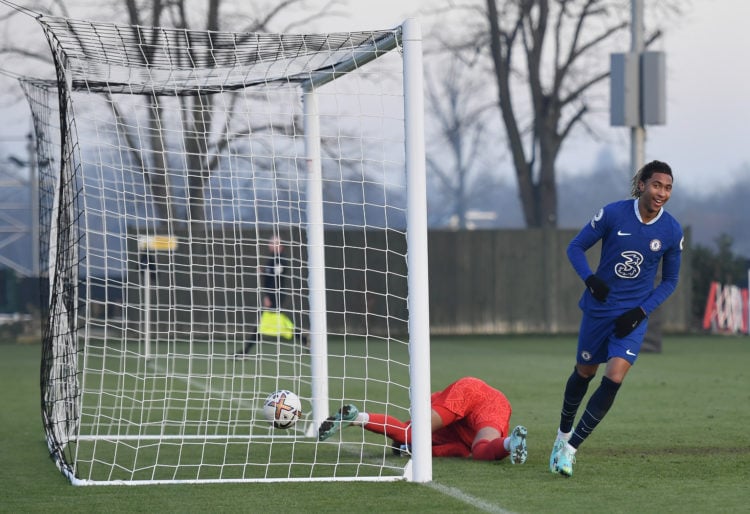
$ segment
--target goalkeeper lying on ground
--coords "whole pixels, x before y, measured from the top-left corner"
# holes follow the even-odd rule
[[[526,439],[527,429],[519,424],[509,434],[509,422],[512,410],[509,402],[503,393],[475,377],[463,377],[440,391],[433,393],[431,398],[432,416],[432,455],[439,457],[471,457],[476,460],[500,460],[510,455],[510,461],[514,464],[523,464],[527,457]],[[385,435],[394,441],[394,450],[411,448],[411,423],[401,421],[389,415],[361,412],[352,404],[344,406],[324,421],[319,428],[319,440],[324,442],[344,427],[353,425],[362,427],[366,430]]]

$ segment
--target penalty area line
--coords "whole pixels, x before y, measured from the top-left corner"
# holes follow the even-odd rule
[[[435,490],[441,493],[463,502],[482,511],[494,514],[514,514],[513,512],[504,509],[498,506],[481,499],[468,494],[457,488],[444,485],[433,481],[428,483],[422,484]]]

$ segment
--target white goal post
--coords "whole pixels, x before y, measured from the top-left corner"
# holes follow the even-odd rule
[[[50,453],[59,468],[75,485],[338,480],[431,480],[429,327],[421,32],[415,19],[390,30],[307,35],[209,32],[134,26],[39,16],[55,61],[57,81],[21,79],[34,118],[40,178],[41,255],[45,317],[42,365],[42,414]],[[413,423],[412,457],[396,456],[386,436],[350,427],[321,443],[316,429],[327,416],[349,402],[368,412],[382,412]],[[302,399],[303,415],[294,427],[280,431],[263,417],[263,400],[280,388],[291,390]]]

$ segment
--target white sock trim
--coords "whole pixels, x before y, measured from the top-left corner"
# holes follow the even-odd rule
[[[354,425],[360,426],[364,426],[365,424],[369,423],[369,414],[365,412],[359,412],[357,416],[353,422],[351,423]]]

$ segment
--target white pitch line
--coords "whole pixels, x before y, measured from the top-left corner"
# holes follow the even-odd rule
[[[468,494],[457,488],[441,484],[437,482],[430,482],[422,485],[424,485],[472,506],[486,512],[496,514],[513,514],[513,513],[498,506],[481,499]]]
[[[441,484],[433,481],[428,483],[420,484],[431,488],[441,493],[463,502],[480,510],[493,514],[516,514],[511,511],[506,510],[496,505],[475,497],[457,488]],[[350,443],[342,443],[342,446],[347,453],[355,455],[359,455],[359,445],[354,445]],[[381,462],[374,459],[367,459],[375,463]]]

